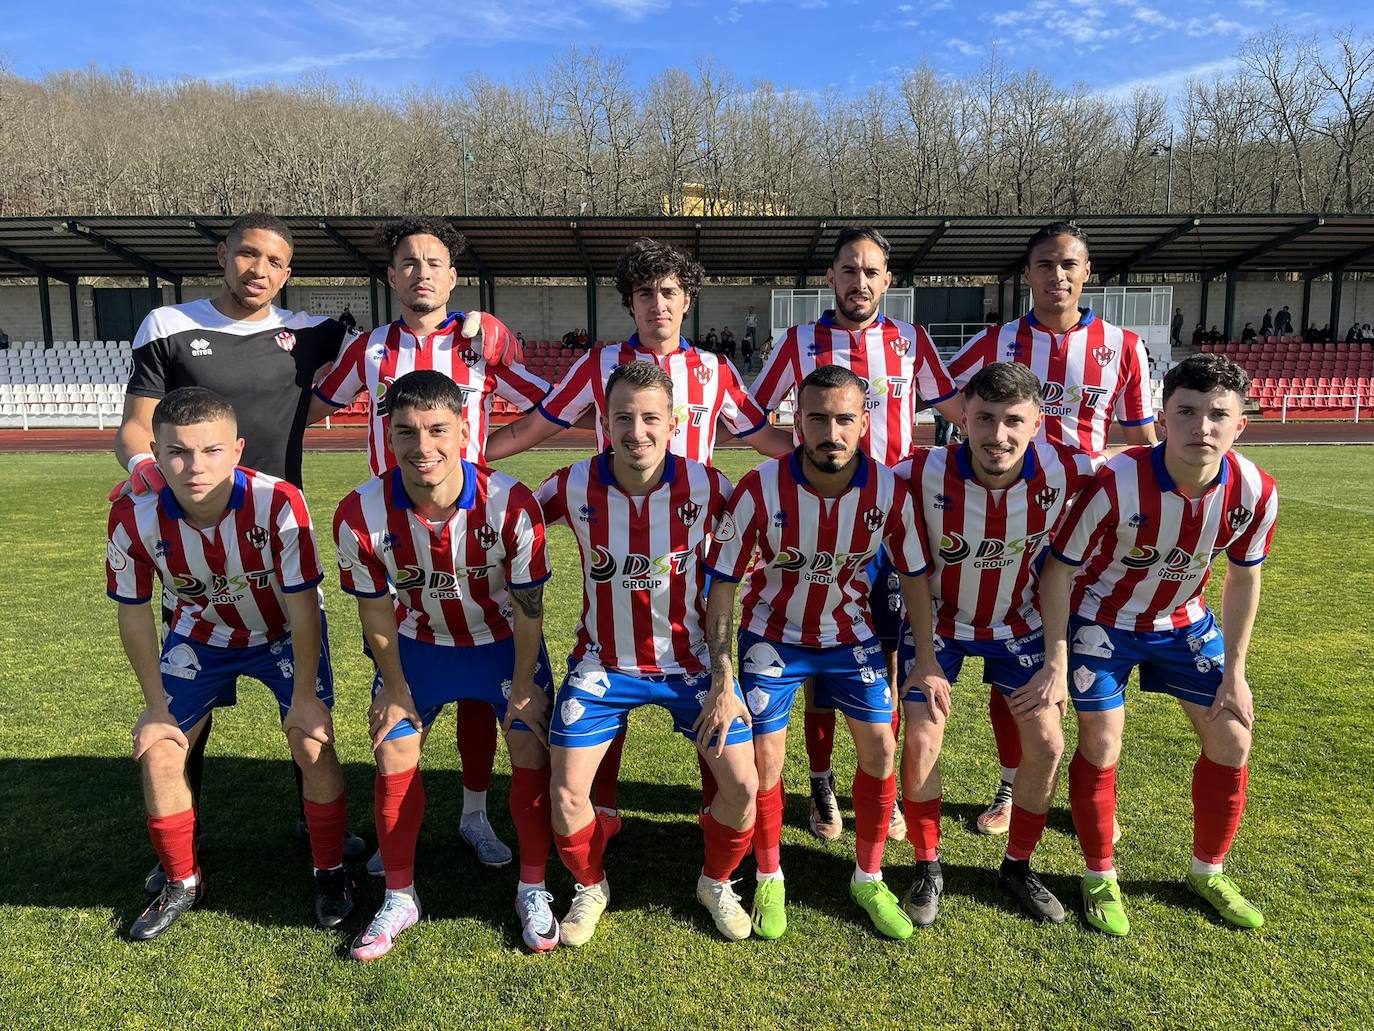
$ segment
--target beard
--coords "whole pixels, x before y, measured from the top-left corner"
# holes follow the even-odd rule
[[[853,459],[856,453],[841,451],[828,451],[823,449],[833,444],[833,442],[825,442],[818,447],[804,446],[804,451],[810,463],[815,467],[825,473],[836,473],[842,471]]]
[[[876,313],[879,305],[879,298],[874,298],[867,302],[860,301],[848,302],[837,298],[836,305],[841,315],[848,321],[856,323],[862,323],[873,317]]]

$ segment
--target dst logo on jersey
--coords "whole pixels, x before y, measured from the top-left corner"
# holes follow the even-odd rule
[[[866,397],[865,406],[867,410],[875,410],[882,405],[880,398],[886,395],[895,400],[900,400],[905,396],[905,392],[908,381],[907,377],[886,377],[880,376],[870,380],[859,377],[865,389]]]
[[[590,571],[591,578],[598,583],[610,582],[617,575],[621,576],[620,587],[631,590],[655,590],[663,587],[665,578],[683,574],[689,558],[693,553],[690,549],[672,552],[661,556],[651,557],[637,553],[628,553],[621,564],[606,548],[599,545],[592,545],[593,560]]]
[[[710,411],[709,407],[702,405],[676,405],[673,410],[674,418],[679,422],[678,433],[682,432],[689,426],[697,428],[705,424]]]
[[[975,550],[962,535],[951,532],[942,535],[939,548],[939,555],[947,564],[959,564],[973,556],[975,569],[1006,568],[1017,564],[1026,556],[1035,554],[1049,532],[1044,531],[1029,535],[1025,538],[1006,540],[991,538],[980,541]]]
[[[497,542],[499,538],[498,532],[494,528],[484,523],[483,525],[473,530],[473,536],[478,546],[485,550],[490,550]]]
[[[1104,344],[1096,348],[1091,351],[1092,356],[1101,367],[1105,368],[1110,365],[1115,356],[1116,352],[1112,349]]]
[[[703,507],[689,500],[676,509],[677,516],[684,526],[691,527],[698,519]]]
[[[278,346],[284,351],[291,352],[296,345],[296,338],[294,333],[288,330],[284,330],[275,336],[275,340]]]
[[[1163,559],[1162,567],[1158,572],[1159,577],[1164,580],[1181,581],[1190,579],[1200,571],[1205,569],[1210,561],[1210,552],[1205,552],[1195,555],[1175,546]],[[1137,546],[1132,548],[1131,552],[1121,559],[1123,565],[1133,569],[1146,569],[1160,562],[1161,555],[1158,549],[1151,546]]]
[[[833,584],[843,571],[861,568],[872,559],[874,552],[844,553],[819,552],[810,558],[798,548],[783,548],[775,556],[771,564],[776,568],[791,572],[804,572],[803,580],[810,583]]]
[[[1050,382],[1044,384],[1044,395],[1042,406],[1043,414],[1059,416],[1074,414],[1078,405],[1095,410],[1099,401],[1108,393],[1105,387],[1083,387],[1076,385],[1067,386],[1057,383]]]
[[[1034,500],[1043,510],[1048,511],[1054,504],[1060,493],[1060,489],[1055,487],[1045,486],[1034,496]]]
[[[459,600],[463,597],[458,577],[454,574],[446,571],[436,570],[428,573],[420,566],[399,566],[394,577],[394,585],[398,591],[427,588],[430,596],[437,600]],[[485,575],[485,568],[463,570],[466,574],[476,576]]]
[[[227,576],[213,573],[210,585],[194,575],[180,574],[173,576],[172,592],[188,598],[206,598],[209,604],[234,604],[241,600],[250,588],[263,589],[270,585],[275,570],[270,567],[266,569],[247,572],[241,576]]]

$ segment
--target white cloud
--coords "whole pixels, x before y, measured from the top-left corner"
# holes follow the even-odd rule
[[[1159,72],[1127,80],[1098,90],[1098,94],[1109,99],[1120,100],[1126,99],[1135,89],[1142,87],[1158,90],[1169,96],[1177,94],[1190,79],[1206,79],[1227,74],[1235,70],[1240,63],[1236,57],[1227,57],[1165,72]]]
[[[593,0],[595,6],[608,8],[621,14],[633,20],[637,20],[649,14],[663,9],[668,6],[668,0]]]
[[[946,40],[946,45],[951,48],[966,56],[976,56],[982,53],[982,48],[960,38],[955,37]]]

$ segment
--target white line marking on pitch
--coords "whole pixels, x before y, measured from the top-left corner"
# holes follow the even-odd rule
[[[1286,496],[1282,498],[1281,504],[1290,504],[1295,502],[1303,504],[1308,504],[1366,515],[1374,515],[1374,509],[1315,500],[1310,498]]]

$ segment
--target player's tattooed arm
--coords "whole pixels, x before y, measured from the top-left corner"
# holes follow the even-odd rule
[[[531,619],[542,619],[544,608],[543,598],[544,592],[544,586],[542,583],[531,587],[511,590],[512,599],[523,615]]]
[[[511,590],[514,607],[514,660],[511,689],[503,728],[508,734],[517,718],[546,748],[550,700],[535,680],[541,658],[544,605],[544,583]]]
[[[732,662],[733,619],[737,584],[714,578],[709,591],[705,624],[711,661],[712,687],[693,728],[697,735],[697,747],[704,755],[712,751],[718,757],[722,754],[727,734],[736,720],[751,726],[751,714],[736,691]]]
[[[711,583],[706,614],[706,631],[714,685],[723,679],[730,679],[733,675],[732,657],[733,637],[733,619],[737,584],[715,578]]]

